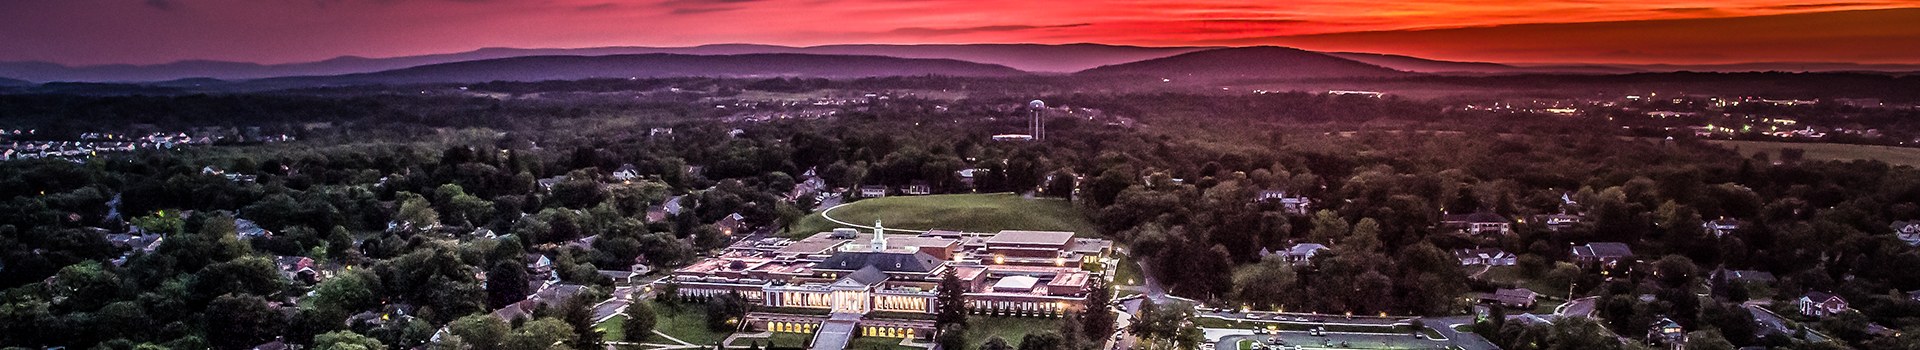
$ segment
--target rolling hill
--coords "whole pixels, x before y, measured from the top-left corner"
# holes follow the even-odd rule
[[[1037,44],[879,45],[830,45],[805,47],[747,44],[715,44],[687,47],[608,47],[560,49],[485,48],[466,52],[380,58],[345,56],[320,61],[266,65],[253,63],[197,60],[148,65],[113,65],[71,66],[42,62],[0,62],[0,76],[40,82],[55,81],[93,82],[151,82],[193,78],[237,80],[298,76],[327,76],[376,72],[447,63],[531,56],[596,56],[641,54],[730,55],[779,53],[829,55],[864,55],[906,58],[951,59],[1007,66],[1026,71],[1067,73],[1094,67],[1169,56],[1215,47],[1148,47],[1094,44],[1041,45]]]
[[[700,55],[664,54],[637,54],[598,56],[532,56],[437,64],[381,72],[326,76],[272,78],[249,81],[249,85],[341,85],[566,80],[606,78],[708,76],[717,77],[802,77],[847,78],[890,76],[938,75],[980,77],[1024,76],[1029,74],[1009,67],[945,59],[911,59],[875,56],[788,54]]]
[[[1098,67],[1074,74],[1089,76],[1114,76],[1133,75],[1177,79],[1222,80],[1227,79],[1287,79],[1355,77],[1388,77],[1407,76],[1416,74],[1319,53],[1284,47],[1261,46],[1259,47],[1229,48],[1193,52],[1162,58]]]
[[[1333,56],[1394,69],[1411,72],[1449,74],[1622,74],[1642,72],[1636,69],[1594,65],[1560,65],[1518,66],[1496,63],[1448,61],[1436,60],[1400,55],[1348,52],[1331,52],[1325,54]]]
[[[0,87],[25,86],[30,86],[37,85],[32,82],[24,80],[15,79],[0,77]]]

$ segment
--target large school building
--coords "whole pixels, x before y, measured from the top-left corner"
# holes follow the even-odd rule
[[[1055,317],[1083,309],[1091,278],[1104,278],[1090,271],[1110,271],[1112,243],[1106,240],[1073,237],[1073,232],[1008,230],[995,233],[970,233],[935,230],[911,235],[891,234],[877,221],[871,233],[842,228],[797,240],[775,238],[737,243],[721,255],[675,271],[673,276],[658,283],[673,283],[682,297],[711,297],[732,292],[761,307],[746,318],[747,328],[780,332],[816,333],[814,348],[831,348],[833,339],[852,335],[907,338],[932,336],[934,326],[928,315],[937,313],[936,290],[944,274],[952,271],[965,287],[965,301],[970,313],[1026,317]]]

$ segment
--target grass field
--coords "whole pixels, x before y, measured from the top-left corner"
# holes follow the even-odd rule
[[[919,230],[940,229],[970,232],[997,232],[1001,230],[1029,230],[1072,231],[1083,237],[1096,237],[1097,233],[1087,218],[1082,215],[1067,200],[1050,198],[1028,199],[1010,193],[914,196],[900,196],[866,199],[832,210],[830,214],[836,219],[861,225],[869,225],[879,218],[887,228]],[[844,226],[825,219],[818,212],[803,218],[793,226],[789,236],[802,237]]]
[[[1893,165],[1904,165],[1920,167],[1920,149],[1869,145],[1836,144],[1824,143],[1797,143],[1758,141],[1712,140],[1708,142],[1730,149],[1736,149],[1742,156],[1750,156],[1755,153],[1766,152],[1772,160],[1780,161],[1780,150],[1784,148],[1793,148],[1804,149],[1806,160],[1856,160],[1865,159],[1878,160]]]
[[[1021,340],[1027,335],[1055,331],[1059,329],[1060,318],[1003,317],[970,315],[967,323],[970,328],[968,336],[972,348],[978,348],[993,336],[998,336],[1005,340],[1008,345],[1018,347]]]
[[[774,333],[765,339],[745,338],[737,339],[727,346],[736,348],[747,347],[758,343],[762,349],[775,347],[782,348],[807,348],[808,335],[797,333]],[[854,350],[925,350],[922,348],[903,346],[899,345],[901,339],[897,338],[869,337],[855,337],[849,341],[847,349]]]
[[[681,340],[696,344],[708,344],[725,338],[727,334],[710,331],[706,327],[706,319],[704,306],[696,303],[681,303],[677,310],[655,304],[651,305],[656,314],[656,330]],[[599,329],[605,332],[605,340],[636,342],[643,342],[669,344],[674,343],[655,335],[650,335],[641,339],[630,339],[621,329],[627,318],[623,315],[617,315],[598,325]]]
[[[1287,331],[1305,331],[1315,328],[1323,328],[1328,331],[1335,332],[1371,333],[1390,334],[1407,334],[1416,330],[1411,326],[1406,325],[1386,326],[1344,325],[1332,325],[1286,322],[1235,320],[1230,320],[1209,316],[1191,318],[1193,323],[1202,327],[1213,328],[1256,329],[1275,329]]]

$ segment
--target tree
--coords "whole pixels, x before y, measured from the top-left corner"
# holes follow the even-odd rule
[[[624,313],[627,318],[621,327],[626,337],[625,342],[640,342],[650,337],[658,321],[650,303],[645,301],[630,303]]]
[[[552,318],[543,318],[531,321],[516,329],[505,339],[504,350],[549,350],[554,344],[563,343],[571,343],[575,341],[573,328],[564,321]]]
[[[506,322],[489,314],[479,313],[459,318],[448,325],[448,331],[457,336],[474,350],[497,350],[502,348],[510,330]]]
[[[561,307],[561,318],[572,326],[575,336],[574,347],[579,348],[589,348],[596,349],[604,347],[603,338],[604,334],[595,327],[593,316],[593,307],[594,301],[590,299],[588,293],[581,293],[568,298]]]
[[[1296,275],[1291,266],[1280,256],[1270,256],[1257,263],[1238,268],[1233,274],[1233,288],[1229,295],[1230,299],[1236,300],[1258,309],[1269,309],[1281,306],[1286,299],[1296,280]]]
[[[964,295],[967,291],[957,277],[956,272],[952,269],[946,269],[939,284],[936,299],[937,312],[936,319],[936,324],[943,327],[950,324],[958,324],[965,325],[967,321],[966,309]]]
[[[401,192],[395,195],[401,204],[393,219],[408,228],[415,231],[423,231],[428,228],[438,225],[440,215],[432,207],[430,202],[420,195],[407,192]]]
[[[1690,289],[1697,273],[1697,268],[1691,259],[1678,255],[1668,255],[1654,263],[1654,275],[1661,285],[1668,288]]]
[[[274,335],[280,334],[281,328],[285,323],[285,317],[278,309],[268,305],[266,300],[257,296],[246,294],[220,296],[209,303],[206,311],[209,333],[220,335],[214,338],[214,346],[220,349],[236,350],[249,348],[272,339]]]
[[[935,342],[940,344],[941,348],[951,350],[966,350],[968,345],[967,336],[967,326],[963,323],[950,323],[939,326],[939,332],[936,337]],[[1010,347],[1006,347],[1003,339],[1000,345],[1005,349],[1011,349]],[[988,348],[983,344],[982,350]],[[994,339],[998,339],[997,335]]]
[[[743,297],[733,293],[728,293],[711,298],[707,304],[707,325],[711,330],[720,331],[729,331],[735,328],[749,310],[749,306]]]
[[[1071,198],[1077,181],[1076,177],[1069,169],[1062,169],[1052,173],[1044,191],[1045,196],[1063,198]]]
[[[316,336],[314,341],[313,350],[384,350],[388,347],[376,339],[371,338],[349,331],[335,331]]]
[[[1080,315],[1079,321],[1083,323],[1081,328],[1085,335],[1085,339],[1094,340],[1104,339],[1113,333],[1117,316],[1109,309],[1113,303],[1113,291],[1104,278],[1094,278],[1090,284],[1090,289],[1085,300],[1087,309]]]
[[[1004,338],[997,335],[991,337],[982,344],[979,350],[1015,350],[1015,348],[1009,345]]]

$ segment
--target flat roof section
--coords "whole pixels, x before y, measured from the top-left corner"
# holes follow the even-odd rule
[[[1063,231],[1035,231],[1013,230],[1004,230],[985,241],[989,246],[998,245],[1041,245],[1062,246],[1072,239],[1074,233]]]

